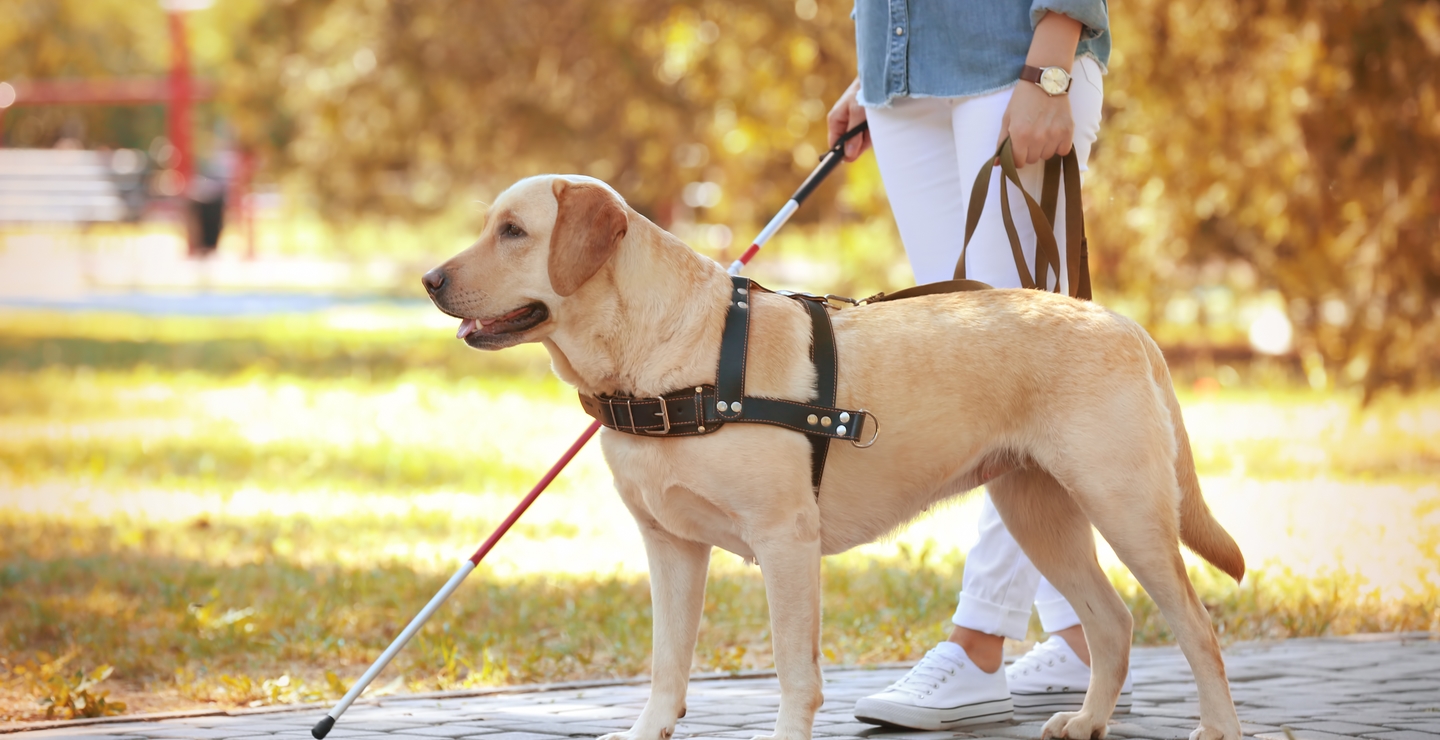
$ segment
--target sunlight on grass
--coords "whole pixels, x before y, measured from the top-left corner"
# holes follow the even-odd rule
[[[115,669],[101,688],[135,712],[210,703],[241,706],[332,698],[356,677],[588,423],[569,389],[548,374],[544,353],[532,347],[497,355],[468,352],[433,317],[403,305],[342,307],[296,318],[195,319],[0,314],[0,594],[0,719],[36,718],[98,684],[105,665]],[[1208,394],[1181,394],[1208,501],[1245,552],[1252,571],[1239,588],[1186,553],[1199,589],[1226,640],[1440,627],[1440,393],[1382,400],[1362,411],[1355,396],[1245,385]],[[650,623],[644,552],[595,444],[579,456],[374,688],[403,691],[636,675],[648,667]],[[824,655],[831,664],[913,659],[945,633],[979,508],[975,497],[939,509],[892,538],[826,561]],[[770,666],[768,619],[759,571],[717,550],[695,670],[737,670]],[[1137,616],[1137,642],[1166,642],[1171,635],[1149,601],[1102,543],[1100,558]],[[64,658],[44,687],[28,677]]]

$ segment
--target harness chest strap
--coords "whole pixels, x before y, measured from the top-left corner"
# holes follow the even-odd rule
[[[830,440],[837,439],[860,443],[867,414],[864,410],[839,409],[835,405],[838,380],[838,361],[833,331],[824,299],[785,293],[805,306],[812,322],[811,358],[817,370],[816,395],[809,403],[745,395],[744,387],[747,360],[752,292],[764,289],[746,278],[736,276],[732,278],[731,300],[724,328],[716,383],[677,390],[654,398],[580,394],[580,400],[586,412],[607,427],[629,434],[660,436],[696,436],[712,433],[728,422],[772,424],[806,434],[812,444],[812,483],[818,493]]]

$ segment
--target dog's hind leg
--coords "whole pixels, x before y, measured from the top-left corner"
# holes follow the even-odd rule
[[[1171,462],[1155,455],[1151,464],[1138,464],[1127,474],[1120,474],[1117,466],[1104,475],[1077,477],[1075,499],[1160,609],[1190,665],[1197,683],[1201,717],[1199,726],[1192,734],[1190,740],[1240,740],[1241,730],[1227,682],[1218,640],[1208,615],[1190,581],[1179,550],[1179,493]]]
[[[1107,723],[1118,699],[1127,670],[1132,630],[1131,615],[1099,567],[1089,520],[1068,492],[1046,471],[1033,467],[1016,470],[989,483],[990,497],[1006,525],[1036,567],[1073,606],[1083,625],[1091,658],[1091,680],[1080,712],[1056,714],[1044,727],[1043,735],[1083,740],[1105,736]]]
[[[660,529],[654,521],[637,516],[648,559],[651,588],[653,620],[652,686],[650,696],[635,725],[627,732],[605,735],[600,740],[666,740],[672,736],[678,719],[685,714],[685,698],[704,602],[704,593],[711,546],[683,539]]]

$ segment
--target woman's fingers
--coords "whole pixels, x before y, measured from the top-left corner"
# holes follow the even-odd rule
[[[827,117],[828,138],[827,148],[832,147],[845,133],[866,120],[865,108],[858,103],[859,79],[857,78],[834,104]],[[855,161],[870,145],[869,133],[868,132],[848,140],[845,149],[845,161]]]
[[[1036,161],[1042,161],[1047,160],[1055,156],[1062,140],[1056,137],[1048,137],[1039,150],[1039,154]]]
[[[1022,84],[1013,93],[1003,121],[1000,142],[1008,135],[1011,139],[1017,167],[1023,167],[1069,151],[1073,140],[1073,121],[1068,98],[1062,96],[1050,97],[1035,87]]]
[[[833,147],[843,133],[847,130],[848,112],[843,110],[839,104],[831,110],[827,117],[828,137],[827,148]]]
[[[846,143],[845,154],[846,161],[854,161],[870,146],[869,132],[867,131],[852,138]],[[863,107],[856,103],[852,105],[849,119],[844,130],[847,131],[859,125],[866,120],[866,114]]]
[[[1073,136],[1072,129],[1058,126],[1040,128],[1028,123],[1020,123],[1010,127],[1009,131],[1017,167],[1021,167],[1046,160],[1057,155],[1068,153]]]

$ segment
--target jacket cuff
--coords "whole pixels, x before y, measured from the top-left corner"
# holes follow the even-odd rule
[[[1070,17],[1083,25],[1080,41],[1098,38],[1108,32],[1108,11],[1105,3],[1101,0],[1032,0],[1030,18],[1033,29],[1048,12],[1054,12]]]

